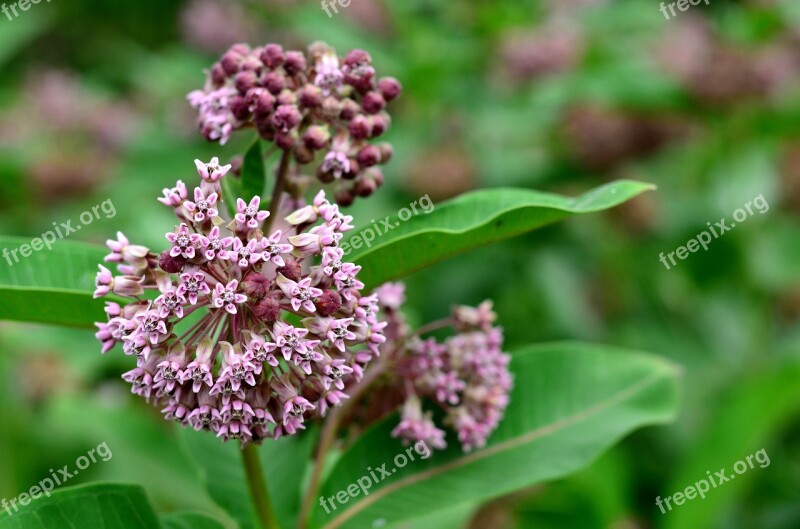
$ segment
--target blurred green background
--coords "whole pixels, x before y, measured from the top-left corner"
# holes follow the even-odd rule
[[[340,49],[365,48],[373,55],[379,74],[400,78],[406,91],[392,108],[393,124],[386,138],[396,147],[383,190],[351,209],[357,227],[381,218],[427,193],[436,203],[476,187],[521,186],[573,195],[618,177],[654,182],[659,189],[602,216],[584,217],[442,263],[408,279],[409,307],[415,322],[440,318],[455,304],[494,299],[510,349],[533,342],[577,339],[648,350],[672,359],[686,368],[683,410],[677,424],[637,432],[579,475],[455,514],[448,527],[562,529],[797,529],[800,525],[800,37],[800,4],[794,0],[710,0],[666,21],[655,0],[357,0],[330,19],[318,3],[295,0],[139,2],[73,0],[38,4],[11,21],[0,14],[0,231],[32,237],[109,198],[116,205],[117,217],[97,220],[72,238],[101,243],[120,229],[134,241],[161,249],[171,214],[154,200],[162,188],[194,174],[193,159],[240,155],[253,138],[244,132],[223,148],[202,141],[184,95],[203,83],[203,72],[232,42],[278,43],[299,49],[320,38]],[[118,378],[131,364],[121,355],[101,356],[91,331],[0,323],[0,497],[10,498],[105,440],[115,456],[70,482],[105,480],[141,483],[161,511],[190,508],[216,512],[170,428]],[[654,502],[764,448],[772,461],[663,516]],[[761,194],[770,206],[668,271],[657,259]]]

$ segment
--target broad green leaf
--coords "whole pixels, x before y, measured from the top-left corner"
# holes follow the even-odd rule
[[[247,201],[254,196],[262,196],[264,191],[266,174],[265,173],[265,166],[262,143],[258,138],[246,153],[243,160],[241,181],[243,194],[242,198]]]
[[[498,188],[472,192],[435,207],[427,215],[420,205],[416,205],[417,214],[413,216],[411,208],[404,208],[410,213],[400,212],[409,220],[401,221],[399,217],[392,217],[389,223],[391,230],[383,223],[378,224],[379,234],[373,226],[352,235],[342,246],[349,258],[363,267],[359,277],[368,287],[374,287],[464,252],[519,235],[574,215],[596,212],[616,206],[654,187],[650,184],[623,180],[604,185],[576,198],[571,198],[525,189]],[[364,246],[364,235],[373,235],[368,247]]]
[[[4,236],[0,238],[0,300],[0,319],[45,323],[73,326],[91,327],[93,322],[104,318],[103,299],[93,300],[94,282],[99,264],[103,263],[103,258],[108,252],[104,247],[69,241],[58,241],[52,244],[52,250],[45,247],[24,258],[18,249],[31,243],[31,239]]]
[[[224,529],[224,525],[218,521],[204,514],[198,513],[172,513],[174,514],[164,515],[160,518],[162,523],[163,529]]]
[[[232,219],[237,212],[236,199],[242,197],[242,181],[234,176],[230,174],[220,180],[222,192],[222,199]]]
[[[800,408],[800,392],[797,387],[800,376],[800,364],[780,366],[773,371],[756,375],[745,384],[735,388],[733,392],[715,412],[714,417],[697,445],[691,445],[691,451],[678,468],[673,478],[659,492],[662,498],[682,491],[707,477],[707,471],[713,473],[724,469],[725,476],[735,476],[735,481],[729,481],[711,489],[704,498],[696,497],[670,510],[664,506],[666,513],[660,526],[666,529],[706,529],[719,526],[714,523],[726,518],[726,512],[735,508],[737,501],[748,485],[752,486],[765,473],[771,470],[769,465],[762,469],[760,463],[753,459],[754,467],[741,475],[735,475],[733,468],[736,463],[763,449],[770,455],[771,446],[767,444],[796,417]],[[652,508],[658,516],[662,516],[654,498]]]
[[[236,443],[225,443],[206,432],[183,430],[181,436],[187,451],[200,470],[209,493],[216,503],[226,511],[239,525],[241,529],[253,529],[258,528],[242,464],[241,450]],[[311,459],[311,451],[316,441],[316,430],[312,429],[297,436],[283,438],[276,441],[266,440],[260,450],[261,463],[275,512],[283,527],[294,527],[302,497],[302,483]]]
[[[391,475],[373,486],[366,496],[360,492],[328,514],[319,504],[313,510],[312,527],[326,529],[371,527],[395,523],[459,505],[481,501],[570,474],[588,465],[605,450],[631,431],[644,426],[664,423],[674,418],[678,397],[678,370],[674,365],[651,355],[586,344],[562,343],[532,346],[513,355],[511,367],[515,378],[515,385],[505,417],[485,448],[465,455],[451,435],[448,449],[421,461],[420,456],[402,468],[396,468],[395,456],[406,453],[400,442],[390,439],[390,433],[397,420],[394,416],[366,433],[341,458],[319,492],[326,498],[333,497],[385,463]]]
[[[5,510],[0,510],[0,529],[88,529],[92,528],[113,529],[158,529],[160,525],[143,490],[137,486],[113,484],[94,484],[60,489],[50,492],[50,497],[44,496],[39,497],[17,512],[12,509],[13,515],[9,515]]]

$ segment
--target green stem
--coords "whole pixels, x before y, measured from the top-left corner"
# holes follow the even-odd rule
[[[258,447],[253,444],[249,444],[242,450],[243,462],[249,488],[254,506],[260,523],[261,529],[280,529],[269,497],[267,486],[262,473],[258,451]]]

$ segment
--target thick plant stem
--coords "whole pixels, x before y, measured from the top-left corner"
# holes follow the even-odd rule
[[[267,232],[274,219],[279,213],[281,195],[284,189],[286,177],[288,173],[292,152],[291,150],[284,150],[282,153],[271,198],[269,209],[270,215],[264,222],[264,231]]]
[[[386,368],[387,362],[384,358],[367,371],[367,375],[352,389],[349,399],[341,406],[334,409],[326,421],[322,431],[313,472],[303,501],[298,525],[298,529],[307,529],[310,513],[314,498],[319,487],[323,468],[326,457],[337,437],[342,420],[360,398],[383,373]]]
[[[259,522],[262,529],[280,529],[269,497],[267,486],[262,473],[258,451],[258,447],[253,444],[249,444],[242,450],[243,462],[247,479],[248,486]]]

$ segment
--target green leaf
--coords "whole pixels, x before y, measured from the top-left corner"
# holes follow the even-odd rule
[[[207,432],[197,432],[185,429],[180,434],[188,453],[199,469],[209,493],[216,503],[226,511],[239,525],[241,529],[254,529],[258,527],[248,489],[239,446],[234,443],[224,443]],[[312,429],[299,435],[283,438],[276,441],[266,440],[260,450],[261,463],[275,512],[283,527],[294,527],[302,497],[302,484],[311,459],[311,452],[316,440],[316,429]]]
[[[163,529],[224,529],[224,525],[218,521],[204,514],[198,513],[174,513],[167,515],[161,516],[161,520]]]
[[[25,258],[19,251],[21,245],[31,245],[31,239],[3,236],[0,240],[0,252],[4,253],[0,261],[0,309],[0,319],[56,324],[72,326],[91,327],[94,321],[103,319],[103,299],[93,300],[94,282],[98,268],[108,251],[104,247],[69,241],[58,241],[52,244],[52,250],[45,247]]]
[[[228,175],[220,180],[222,192],[222,199],[232,219],[237,212],[236,200],[242,196],[242,181],[233,175]]]
[[[243,160],[242,171],[242,185],[243,199],[248,200],[254,196],[261,197],[264,191],[266,178],[264,158],[262,143],[258,138],[246,153]]]
[[[360,493],[328,514],[317,504],[312,515],[312,527],[325,529],[370,527],[394,523],[440,510],[485,500],[570,474],[588,465],[605,450],[631,431],[647,425],[666,423],[675,417],[678,397],[678,371],[674,365],[651,355],[586,344],[562,343],[532,346],[513,355],[511,366],[515,379],[515,385],[505,417],[485,448],[465,455],[452,435],[448,440],[449,448],[423,460],[415,451],[416,459],[392,474],[397,454],[408,454],[400,442],[390,439],[390,433],[397,420],[394,416],[368,432],[346,451],[321,489],[320,495],[329,498],[342,491],[385,463],[391,475],[373,486],[366,497]]]
[[[404,222],[395,217],[390,223],[391,231],[376,234],[373,227],[367,228],[349,238],[342,246],[349,255],[348,245],[355,251],[348,259],[364,266],[358,277],[369,287],[375,287],[384,282],[398,278],[458,254],[525,233],[574,215],[601,211],[618,205],[654,187],[650,184],[623,180],[604,185],[576,198],[571,198],[531,190],[504,188],[483,190],[469,193],[436,207],[426,215],[420,205],[415,204],[418,213]],[[370,247],[352,246],[355,237],[371,232],[374,242]],[[378,229],[386,230],[382,222]]]
[[[9,515],[5,510],[0,511],[0,529],[73,529],[80,528],[127,529],[156,529],[160,526],[145,494],[141,487],[115,484],[92,484],[90,485],[59,489],[51,493],[50,497],[42,496],[36,499],[16,512],[12,509],[13,515]]]

